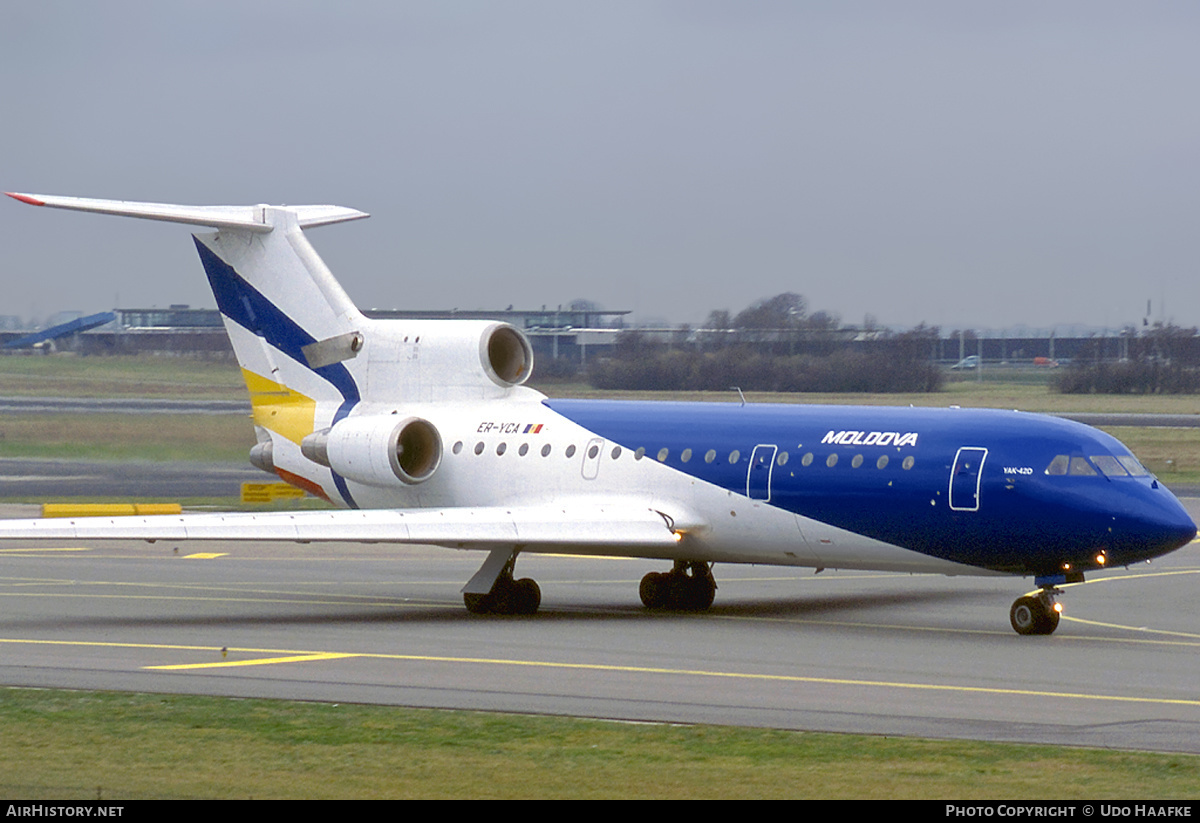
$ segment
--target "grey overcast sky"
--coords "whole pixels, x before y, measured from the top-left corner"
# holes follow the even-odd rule
[[[198,204],[333,203],[369,211],[371,220],[314,230],[310,239],[360,307],[527,308],[585,298],[644,317],[700,324],[711,309],[739,310],[756,299],[793,290],[852,324],[871,314],[887,325],[937,324],[949,328],[1140,323],[1150,299],[1153,317],[1200,325],[1200,3],[1090,0],[915,1],[535,0],[92,2],[6,0],[0,8],[0,190]],[[186,227],[31,208],[6,199],[0,206],[0,314],[44,316],[55,310],[178,303],[213,306]]]

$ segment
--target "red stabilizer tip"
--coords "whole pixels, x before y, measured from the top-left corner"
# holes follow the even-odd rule
[[[40,206],[45,206],[44,202],[30,196],[16,193],[5,192],[5,194],[17,200],[31,205]]]

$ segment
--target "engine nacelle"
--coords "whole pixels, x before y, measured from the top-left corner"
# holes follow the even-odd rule
[[[402,408],[416,404],[497,397],[526,382],[533,368],[533,349],[523,332],[508,323],[470,320],[411,320],[373,319],[365,334],[364,354],[369,366],[369,378],[359,381],[363,401]],[[367,372],[359,362],[360,371]]]
[[[382,487],[396,486],[397,481],[406,485],[419,484],[431,477],[438,467],[442,456],[442,440],[435,426],[424,418],[392,415],[355,417],[343,419],[330,428],[307,436],[301,441],[301,450],[305,457],[329,468],[346,478],[363,484]]]
[[[480,337],[480,358],[486,374],[493,382],[505,387],[523,384],[532,371],[533,361],[532,347],[524,334],[514,327],[505,323],[498,323],[489,327]]]

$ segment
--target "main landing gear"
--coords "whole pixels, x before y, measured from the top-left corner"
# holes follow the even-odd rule
[[[513,573],[519,549],[494,549],[463,590],[464,605],[473,614],[512,615],[531,615],[536,613],[540,605],[540,587],[530,578],[514,579]],[[639,592],[645,606],[652,609],[684,611],[705,611],[712,605],[717,587],[708,563],[676,560],[672,572],[647,574],[640,583]]]
[[[1060,622],[1061,606],[1055,599],[1062,591],[1052,586],[1045,586],[1039,593],[1020,597],[1013,604],[1010,611],[1010,622],[1016,632],[1023,635],[1048,635],[1054,632]]]
[[[475,614],[518,615],[531,615],[536,613],[540,605],[540,586],[531,578],[514,579],[513,572],[518,552],[498,550],[493,552],[480,570],[463,590],[464,603],[468,611]]]
[[[705,611],[712,605],[717,587],[708,563],[676,560],[672,571],[668,573],[649,573],[641,581],[639,591],[642,602],[647,608],[686,611]]]

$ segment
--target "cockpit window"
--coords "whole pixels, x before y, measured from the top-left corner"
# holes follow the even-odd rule
[[[1074,456],[1070,460],[1069,474],[1073,476],[1094,476],[1098,473],[1085,458],[1081,456]]]
[[[1096,476],[1101,475],[1109,477],[1149,477],[1149,473],[1131,453],[1124,454],[1109,454],[1091,455],[1087,458],[1080,456],[1057,455],[1051,461],[1045,470],[1046,475]]]
[[[1115,456],[1104,454],[1102,455],[1092,455],[1090,459],[1092,462],[1101,473],[1110,477],[1123,477],[1129,474]]]
[[[1131,455],[1118,455],[1117,459],[1124,468],[1128,471],[1130,475],[1137,477],[1148,476],[1149,472],[1145,469],[1135,457]]]

